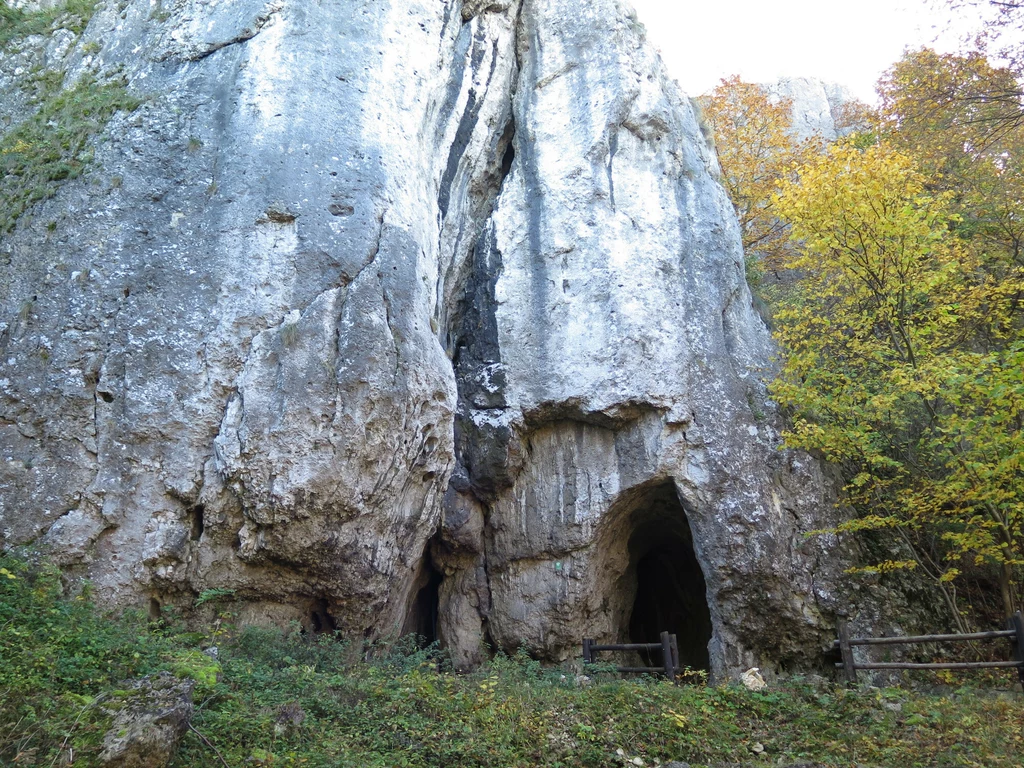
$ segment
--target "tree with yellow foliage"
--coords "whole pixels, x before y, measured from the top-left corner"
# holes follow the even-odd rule
[[[880,80],[879,131],[888,141],[914,157],[931,191],[950,191],[954,210],[959,217],[955,226],[960,237],[985,250],[990,262],[1001,261],[1024,266],[1024,123],[1013,119],[1021,111],[1020,86],[1010,68],[993,66],[982,53],[939,54],[929,48],[907,53]]]
[[[950,588],[964,559],[994,566],[1004,610],[1010,613],[1024,601],[1024,335],[1021,326],[1024,274],[1018,266],[989,271],[982,251],[954,234],[959,222],[953,192],[929,192],[926,178],[908,154],[886,142],[863,148],[843,141],[801,166],[798,178],[781,180],[773,205],[798,244],[785,265],[802,275],[776,308],[777,338],[784,354],[783,372],[773,386],[774,396],[795,415],[786,441],[792,446],[815,450],[844,467],[848,500],[865,514],[841,526],[843,530],[892,529],[914,546],[918,534],[937,535],[944,544],[943,559],[937,563],[919,546],[909,561],[880,563],[877,568],[924,567],[936,578],[957,614]]]
[[[774,211],[772,197],[780,180],[790,174],[794,165],[804,161],[820,144],[796,141],[792,133],[791,102],[787,99],[771,100],[759,85],[744,82],[737,76],[722,80],[719,86],[699,99],[704,118],[712,130],[722,173],[722,183],[735,207],[741,230],[749,283],[758,283],[761,273],[778,271],[786,260],[786,252],[791,248],[787,230]]]

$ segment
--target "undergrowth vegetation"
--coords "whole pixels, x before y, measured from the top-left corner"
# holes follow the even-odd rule
[[[86,75],[69,84],[63,71],[36,68],[22,78],[21,88],[31,94],[29,115],[0,137],[0,234],[11,231],[21,215],[33,205],[52,196],[63,181],[78,177],[92,160],[93,139],[100,134],[117,110],[133,111],[141,102],[128,94],[124,78]],[[95,0],[70,0],[51,9],[32,11],[17,9],[0,0],[0,53],[12,42],[30,35],[47,35],[65,28],[78,35],[83,31],[95,9]]]
[[[676,686],[650,679],[620,680],[605,672],[583,679],[568,668],[546,668],[525,656],[499,657],[473,674],[453,674],[435,649],[418,650],[410,644],[357,650],[334,637],[231,626],[229,604],[220,602],[221,616],[206,633],[189,632],[171,615],[153,623],[139,612],[107,617],[90,604],[88,593],[64,598],[57,570],[2,556],[0,570],[0,766],[70,764],[96,766],[104,735],[131,679],[164,670],[196,679],[196,707],[191,726],[173,765],[282,766],[475,766],[502,767],[648,765],[677,759],[704,766],[722,763],[777,764],[811,760],[830,765],[1017,766],[1024,746],[1024,700],[1020,695],[996,696],[967,690],[927,696],[897,689],[847,690],[822,681],[793,679],[780,687],[755,693],[736,686]]]
[[[13,7],[5,0],[0,0],[0,51],[13,41],[32,35],[41,35],[48,34],[58,29],[67,29],[77,34],[81,33],[94,13],[97,5],[97,0],[67,0],[53,7],[34,11],[29,11]]]
[[[93,157],[91,139],[99,134],[118,110],[133,111],[141,102],[127,93],[123,78],[99,82],[91,76],[84,76],[69,89],[62,89],[63,75],[39,81],[38,111],[0,138],[0,233],[11,231],[19,217],[32,205],[53,195],[63,181],[78,177]]]

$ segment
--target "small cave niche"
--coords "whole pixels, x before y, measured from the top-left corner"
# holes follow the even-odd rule
[[[190,541],[197,542],[201,539],[204,529],[204,516],[205,510],[203,504],[199,504],[189,508],[188,513],[190,528]]]
[[[325,633],[334,633],[338,628],[336,619],[331,615],[328,602],[326,598],[320,598],[314,602],[309,610],[308,628],[313,634],[317,635]]]
[[[444,577],[432,564],[429,555],[425,555],[420,572],[414,585],[414,596],[410,604],[401,632],[402,636],[415,635],[417,646],[426,647],[440,640],[439,627],[440,588]]]
[[[822,671],[827,676],[836,676],[837,665],[841,665],[843,661],[841,650],[838,644],[825,650],[824,650],[820,658],[820,666]]]
[[[500,177],[503,181],[510,174],[515,158],[514,136],[509,134],[504,151],[502,155]]]
[[[706,595],[706,582],[693,545],[693,538],[684,508],[678,498],[673,483],[667,482],[648,491],[634,508],[628,545],[630,568],[636,579],[636,591],[628,623],[629,642],[638,643],[657,642],[662,631],[677,635],[680,665],[691,669],[710,671],[709,645],[712,635],[712,623]],[[655,666],[661,665],[660,652],[644,658],[645,663]]]

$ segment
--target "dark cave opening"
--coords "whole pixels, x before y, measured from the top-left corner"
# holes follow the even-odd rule
[[[502,158],[501,165],[501,179],[504,180],[510,173],[515,157],[515,150],[513,137],[509,136]]]
[[[665,631],[677,635],[680,665],[697,670],[710,671],[708,644],[712,636],[712,623],[706,595],[705,579],[693,545],[693,538],[684,508],[679,501],[673,483],[666,483],[651,490],[634,511],[634,529],[629,541],[630,563],[635,569],[637,590],[629,622],[630,642],[641,643],[657,642],[661,632]],[[661,666],[660,652],[643,661],[654,666]]]
[[[439,617],[440,587],[444,576],[431,565],[428,558],[423,573],[417,581],[420,585],[410,606],[401,635],[415,635],[418,647],[426,647],[440,640],[438,627]]]
[[[325,598],[321,598],[315,601],[309,612],[309,627],[314,634],[331,633],[337,631],[338,627],[337,622],[330,612],[328,602]]]
[[[190,508],[188,511],[190,522],[190,540],[196,542],[201,539],[204,529],[204,507],[201,503]]]

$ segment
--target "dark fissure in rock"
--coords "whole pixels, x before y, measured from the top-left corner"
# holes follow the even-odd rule
[[[402,635],[415,635],[419,646],[424,647],[431,645],[439,640],[438,628],[440,587],[443,580],[442,574],[433,567],[427,556],[424,566],[424,570],[418,580],[420,584],[403,625]]]
[[[514,124],[511,120],[503,138],[506,144],[502,159],[499,189],[511,172],[515,157]]]
[[[695,669],[710,670],[708,646],[712,633],[711,617],[707,602],[705,578],[693,547],[692,536],[683,506],[679,502],[672,484],[666,484],[653,489],[634,514],[635,527],[629,542],[631,565],[635,567],[637,591],[629,623],[630,642],[657,642],[662,630],[677,635],[681,665]],[[644,661],[654,666],[661,666],[660,653],[655,653]]]
[[[200,504],[189,509],[190,527],[190,540],[196,542],[201,539],[204,529],[204,506]]]
[[[321,598],[314,603],[310,611],[309,620],[309,627],[314,634],[320,634],[326,632],[334,632],[338,629],[336,619],[330,614],[328,603],[325,598]]]

